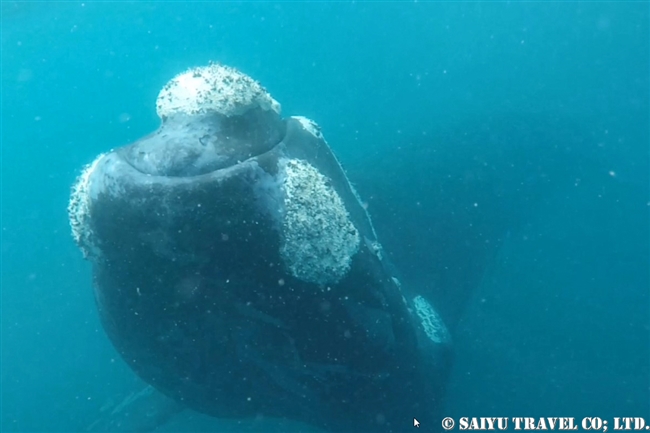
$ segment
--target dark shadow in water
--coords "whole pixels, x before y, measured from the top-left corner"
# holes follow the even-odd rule
[[[577,123],[547,115],[532,114],[528,115],[508,115],[480,120],[467,120],[445,130],[428,132],[390,148],[383,148],[348,168],[349,176],[367,203],[379,236],[405,282],[427,290],[453,331],[473,291],[478,285],[503,239],[516,231],[546,198],[594,175],[602,176],[604,168],[596,159],[598,140]]]

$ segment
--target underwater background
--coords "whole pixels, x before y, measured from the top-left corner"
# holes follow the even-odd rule
[[[282,105],[284,115],[302,115],[316,120],[368,207],[380,238],[405,283],[431,297],[451,328],[456,347],[455,366],[448,385],[445,416],[602,416],[643,416],[650,421],[649,146],[650,42],[648,2],[284,2],[273,3],[195,2],[1,2],[2,292],[1,431],[81,431],[142,385],[118,356],[101,328],[94,305],[90,268],[71,238],[66,211],[71,185],[84,166],[100,153],[131,142],[158,128],[154,102],[161,87],[177,73],[213,60],[238,68],[261,82]],[[159,431],[283,431],[310,428],[272,421],[226,422],[187,412],[177,416]],[[418,414],[404,414],[406,424]]]

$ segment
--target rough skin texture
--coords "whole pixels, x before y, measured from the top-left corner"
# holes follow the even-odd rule
[[[101,154],[90,164],[86,165],[73,186],[70,199],[68,206],[68,215],[73,237],[76,243],[82,251],[85,258],[90,258],[99,254],[99,250],[97,246],[91,229],[89,228],[90,210],[89,206],[90,198],[89,188],[90,184],[90,177],[100,161],[105,155]]]
[[[285,193],[284,205],[285,209],[283,223],[283,242],[281,248],[281,256],[292,275],[304,281],[324,286],[338,282],[349,270],[352,256],[358,251],[360,240],[358,231],[350,220],[349,215],[340,197],[328,183],[328,179],[306,161],[291,159],[284,163],[284,180],[283,185]]]
[[[450,338],[448,331],[441,318],[429,303],[421,296],[418,296],[414,298],[413,302],[416,314],[420,319],[425,332],[432,341],[436,343],[447,343]]]
[[[228,117],[242,114],[252,108],[260,107],[265,110],[272,110],[280,114],[280,105],[257,81],[233,68],[216,64],[211,65],[192,69],[178,75],[166,84],[159,94],[156,105],[158,116],[163,120],[177,113],[192,115],[215,112]]]

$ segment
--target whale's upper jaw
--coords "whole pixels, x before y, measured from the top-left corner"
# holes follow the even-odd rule
[[[287,128],[286,123],[276,111],[254,108],[241,115],[228,117],[215,112],[193,115],[177,114],[166,119],[157,131],[129,145],[101,155],[84,169],[74,185],[68,209],[73,236],[87,259],[102,256],[99,240],[94,232],[90,210],[104,197],[111,201],[123,201],[131,203],[129,207],[141,205],[143,201],[156,200],[158,196],[172,194],[178,188],[195,188],[249,171],[259,156],[266,154],[283,141]]]
[[[276,112],[254,108],[243,115],[235,117],[228,117],[215,113],[190,116],[181,114],[167,119],[156,132],[130,145],[116,151],[122,159],[136,170],[146,175],[170,177],[188,177],[201,175],[232,166],[268,151],[282,141],[286,132],[285,123]]]

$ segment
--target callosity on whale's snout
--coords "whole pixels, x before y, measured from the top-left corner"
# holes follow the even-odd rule
[[[436,416],[450,361],[450,338],[434,307],[422,295],[401,286],[385,258],[370,219],[316,123],[303,117],[281,117],[279,104],[253,79],[230,67],[212,64],[186,71],[170,81],[159,94],[156,108],[162,122],[158,130],[134,143],[103,154],[85,169],[74,186],[68,210],[74,239],[93,266],[95,296],[103,326],[120,355],[143,380],[185,406],[218,417],[243,418],[264,416],[296,419],[330,431],[403,431],[413,427],[411,419]]]

